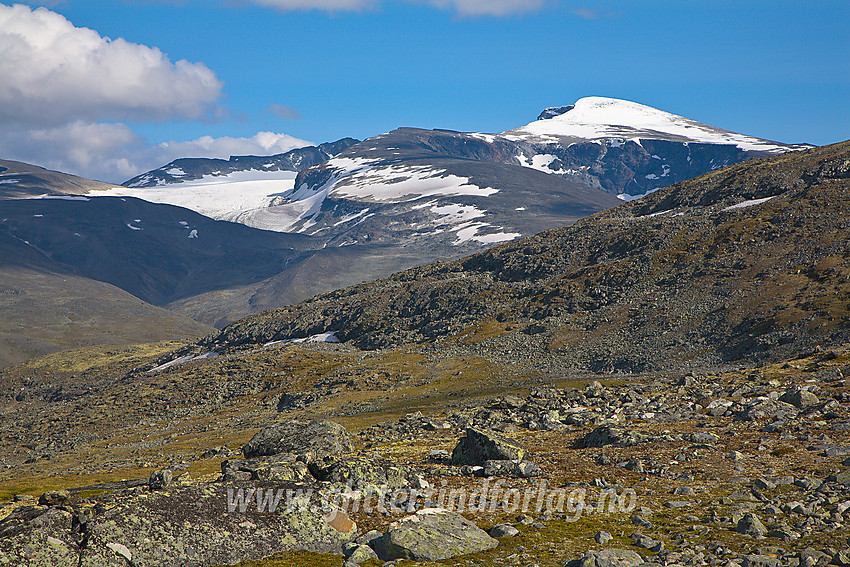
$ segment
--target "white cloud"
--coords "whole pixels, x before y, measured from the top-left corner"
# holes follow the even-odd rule
[[[93,122],[101,120],[140,120],[195,119],[212,115],[220,110],[216,103],[221,97],[223,84],[206,65],[181,60],[173,63],[159,49],[102,37],[94,30],[76,27],[61,15],[44,8],[33,9],[21,4],[10,6],[0,5],[0,124],[25,124],[47,127],[65,124],[70,116],[75,120]]]
[[[119,123],[95,123],[76,122],[62,126],[21,131],[0,130],[0,155],[5,159],[17,160],[68,173],[118,184],[145,171],[157,168],[179,157],[203,157],[227,159],[232,155],[273,155],[312,144],[288,135],[270,132],[260,132],[250,138],[205,136],[191,141],[173,141],[152,145],[148,144],[127,126]]]
[[[442,9],[451,9],[462,15],[471,16],[501,16],[538,10],[544,5],[545,0],[409,0],[415,2],[426,3]],[[298,10],[355,11],[376,7],[380,0],[248,0],[252,3],[275,8],[283,11]]]
[[[462,15],[469,16],[504,16],[512,14],[528,12],[539,10],[544,4],[544,0],[428,0],[430,4],[442,8],[452,8]]]
[[[61,15],[44,8],[0,5],[0,156],[91,178],[117,183],[180,157],[226,157],[242,154],[266,155],[280,153],[309,144],[285,134],[261,132],[249,138],[215,137],[207,136],[190,141],[150,145],[122,121],[153,121],[215,117],[224,111],[217,103],[222,97],[222,83],[206,65],[181,60],[173,63],[159,49],[103,37],[93,30],[76,27]],[[287,108],[277,104],[277,113]]]
[[[226,137],[214,138],[206,136],[187,142],[168,142],[156,145],[154,150],[163,156],[161,165],[178,157],[205,157],[226,159],[233,155],[272,155],[286,152],[292,149],[312,145],[311,143],[288,135],[269,132],[260,132],[250,138],[242,138]],[[166,155],[172,157],[165,159]]]

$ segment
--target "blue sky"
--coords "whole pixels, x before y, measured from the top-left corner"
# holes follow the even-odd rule
[[[363,138],[404,126],[496,133],[528,123],[546,106],[569,104],[584,96],[605,96],[635,101],[720,127],[778,141],[823,144],[850,139],[850,1],[706,1],[436,0],[76,0],[13,3],[0,0],[0,76],[8,77],[0,87],[0,156],[116,182],[186,154],[225,157],[231,153],[277,153],[302,141],[321,142],[348,136]]]

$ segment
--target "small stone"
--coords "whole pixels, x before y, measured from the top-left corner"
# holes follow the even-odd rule
[[[124,558],[128,562],[132,562],[132,553],[125,545],[118,543],[109,542],[105,546],[114,552],[118,555]]]
[[[600,531],[593,537],[598,544],[603,545],[607,544],[612,539],[612,535],[606,531]]]
[[[492,527],[488,532],[490,536],[495,538],[502,537],[512,537],[516,536],[520,533],[518,529],[513,526],[509,524],[499,524]]]

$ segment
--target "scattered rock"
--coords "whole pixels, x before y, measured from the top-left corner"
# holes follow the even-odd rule
[[[736,531],[755,537],[763,537],[767,535],[768,531],[758,517],[751,513],[747,513],[737,522]]]
[[[807,390],[795,385],[785,391],[782,396],[779,397],[779,401],[789,404],[799,409],[817,405],[821,402],[816,395]]]
[[[60,506],[68,502],[70,496],[68,490],[57,490],[43,493],[38,500],[39,505],[44,506]]]
[[[539,466],[532,462],[528,461],[494,460],[488,460],[484,462],[483,476],[488,477],[527,478],[541,476],[542,472]]]

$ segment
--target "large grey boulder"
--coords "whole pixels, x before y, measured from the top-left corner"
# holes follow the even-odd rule
[[[487,460],[514,460],[521,461],[526,455],[525,449],[515,441],[492,431],[473,428],[467,428],[465,437],[461,438],[453,450],[451,461],[454,465],[484,466]]]
[[[265,428],[256,434],[243,448],[243,454],[248,459],[259,457],[275,455],[282,453],[308,454],[314,459],[320,459],[326,456],[348,453],[353,450],[349,434],[343,426],[337,423],[326,420],[314,420],[307,422],[293,420],[272,425]]]
[[[649,441],[650,437],[639,432],[604,425],[595,428],[584,437],[580,442],[580,446],[585,448],[602,447],[608,445],[624,447],[641,444]]]
[[[407,559],[415,561],[437,561],[457,556],[474,553],[498,547],[498,541],[459,514],[440,509],[425,509],[391,524],[382,537],[372,541],[370,545],[374,548],[379,558],[386,561],[397,559]]]
[[[768,398],[756,401],[748,406],[741,412],[736,415],[735,419],[741,421],[756,421],[766,419],[784,421],[795,418],[799,413],[799,409],[788,403],[781,401]]]
[[[790,404],[799,409],[801,409],[819,404],[821,402],[815,394],[796,385],[795,385],[785,391],[782,396],[779,397],[779,401]]]

